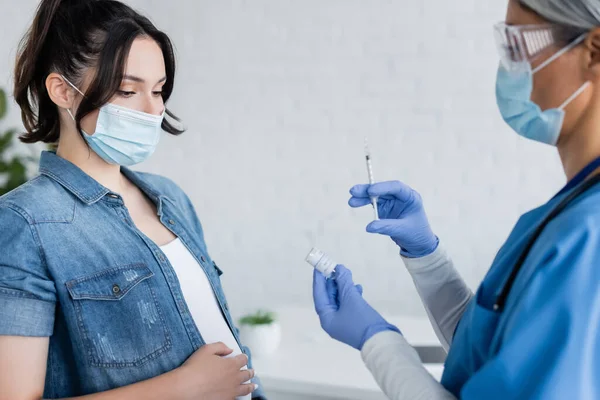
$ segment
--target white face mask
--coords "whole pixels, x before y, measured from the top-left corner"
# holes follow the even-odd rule
[[[83,137],[93,151],[108,163],[126,166],[135,165],[148,159],[154,152],[159,142],[165,111],[160,115],[153,115],[108,103],[100,108],[95,133],[89,134],[82,130]],[[79,93],[85,96],[81,91],[64,77],[62,78]],[[70,116],[75,121],[72,111],[66,109]]]

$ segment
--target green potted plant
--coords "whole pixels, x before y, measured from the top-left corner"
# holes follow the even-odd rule
[[[252,355],[259,356],[269,355],[275,352],[280,343],[281,337],[281,328],[274,313],[266,311],[260,310],[254,313],[244,316],[239,320],[241,341],[252,350]]]
[[[15,151],[17,138],[17,129],[0,129],[0,196],[14,189],[24,183],[30,178],[28,170],[28,166],[37,161],[37,158],[30,155],[23,155]],[[0,122],[7,116],[8,103],[6,94],[4,90],[0,88]]]

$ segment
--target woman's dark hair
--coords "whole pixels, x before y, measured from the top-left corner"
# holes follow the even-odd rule
[[[21,42],[18,51],[14,79],[14,97],[21,109],[22,118],[26,131],[20,138],[25,143],[43,142],[54,143],[58,141],[60,130],[59,115],[57,107],[50,98],[46,88],[46,79],[51,72],[60,73],[76,86],[80,87],[86,69],[95,68],[95,75],[75,115],[78,131],[81,131],[80,122],[82,118],[108,102],[120,87],[127,58],[133,41],[138,37],[143,36],[153,39],[161,47],[165,62],[167,79],[162,89],[163,102],[167,102],[173,90],[175,70],[175,59],[173,47],[167,35],[157,29],[149,19],[141,15],[128,6],[116,0],[42,0],[37,10],[33,23]],[[184,131],[176,127],[164,118],[161,129],[176,136]],[[167,109],[166,114],[175,120],[180,120]]]

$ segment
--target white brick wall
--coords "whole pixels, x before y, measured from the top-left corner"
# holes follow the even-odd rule
[[[349,267],[365,288],[365,295],[379,309],[394,313],[423,314],[418,298],[392,244],[387,238],[370,236],[363,231],[372,214],[371,209],[352,211],[347,205],[349,187],[367,180],[362,151],[364,135],[369,136],[377,180],[401,179],[421,191],[432,223],[470,285],[476,286],[520,213],[544,201],[565,182],[553,149],[519,139],[502,123],[495,106],[494,85],[497,60],[491,26],[504,17],[504,2],[426,0],[417,2],[393,0],[179,0],[175,1],[137,0],[128,2],[146,11],[171,37],[177,47],[179,63],[176,87],[171,106],[185,121],[190,130],[180,138],[165,138],[157,154],[142,168],[171,177],[184,187],[195,203],[205,229],[211,253],[225,272],[224,283],[235,314],[257,307],[288,305],[311,305],[311,269],[302,261],[309,248],[315,244]],[[9,81],[16,43],[31,17],[37,0],[0,0],[3,39],[0,43],[0,84]],[[13,109],[11,120],[18,123],[18,113]]]

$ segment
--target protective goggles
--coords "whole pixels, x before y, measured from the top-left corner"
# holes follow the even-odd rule
[[[494,30],[496,42],[502,64],[507,70],[512,71],[522,68],[523,62],[531,63],[543,55],[544,51],[554,45],[558,45],[563,46],[569,44],[573,44],[567,49],[571,48],[585,39],[587,32],[573,28],[549,24],[539,25],[508,25],[502,22],[495,25]]]

